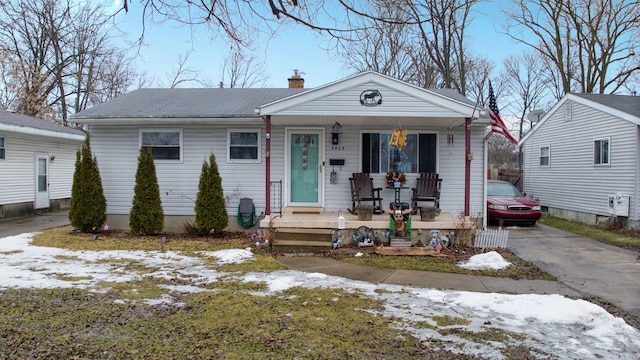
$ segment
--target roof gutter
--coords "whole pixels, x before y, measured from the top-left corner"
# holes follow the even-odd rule
[[[13,125],[4,124],[0,124],[0,131],[12,132],[31,135],[43,136],[64,139],[83,141],[85,140],[85,134],[74,134],[43,129],[39,129],[30,127]]]

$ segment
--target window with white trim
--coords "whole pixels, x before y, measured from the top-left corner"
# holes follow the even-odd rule
[[[610,155],[610,138],[603,138],[594,140],[594,165],[609,165]]]
[[[230,129],[228,132],[228,162],[248,162],[255,163],[260,162],[261,148],[260,138],[261,134],[260,130],[242,129],[244,130],[234,130]]]
[[[5,159],[5,139],[4,137],[0,136],[0,159]]]
[[[371,173],[385,173],[389,171],[396,170],[406,173],[420,173],[437,172],[437,134],[433,133],[411,133],[407,135],[405,146],[401,150],[388,144],[391,137],[391,132],[385,133],[364,132],[361,137],[362,142],[361,165],[362,172]]]
[[[140,129],[140,146],[144,148],[151,148],[154,160],[170,160],[181,161],[182,157],[182,129]]]
[[[550,147],[548,146],[544,146],[540,148],[539,163],[540,166],[549,166],[550,164]]]

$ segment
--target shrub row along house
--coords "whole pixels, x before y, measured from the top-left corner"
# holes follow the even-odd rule
[[[230,217],[235,218],[240,198],[251,198],[267,222],[288,213],[303,212],[336,213],[349,207],[351,203],[349,179],[353,173],[368,172],[377,186],[383,187],[382,196],[386,205],[395,199],[394,189],[386,188],[385,175],[390,169],[405,172],[410,188],[420,173],[438,173],[442,181],[440,204],[441,212],[456,215],[482,215],[484,208],[485,174],[485,140],[488,121],[480,118],[473,102],[448,89],[422,89],[375,72],[365,72],[317,88],[304,89],[304,80],[298,74],[289,79],[289,88],[203,89],[140,89],[74,115],[72,121],[86,125],[91,139],[92,150],[98,161],[107,203],[107,222],[111,228],[127,228],[133,190],[136,162],[140,147],[150,147],[153,152],[165,217],[165,229],[170,232],[179,232],[187,221],[192,221],[202,163],[213,153],[217,160]],[[401,150],[388,144],[394,129],[406,130],[406,144]],[[403,202],[410,202],[410,190],[401,190],[400,197]]]

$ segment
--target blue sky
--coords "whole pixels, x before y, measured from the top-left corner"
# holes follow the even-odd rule
[[[208,31],[204,26],[186,27],[167,22],[161,25],[153,24],[146,29],[146,45],[139,49],[139,54],[136,58],[137,69],[146,72],[156,80],[154,85],[159,86],[162,82],[167,83],[167,73],[176,66],[179,57],[189,54],[189,67],[200,72],[200,78],[216,85],[221,79],[221,69],[224,58],[228,53],[228,45],[221,39],[211,40]],[[263,61],[267,80],[264,87],[287,87],[287,78],[293,74],[293,69],[298,69],[304,73],[305,87],[315,87],[341,79],[352,74],[349,70],[343,68],[342,61],[329,54],[320,47],[327,44],[313,32],[301,26],[287,28],[264,45],[264,49],[257,51],[255,55],[258,61]],[[504,19],[500,11],[501,7],[508,5],[509,1],[497,1],[478,4],[471,26],[467,31],[469,35],[467,43],[473,53],[482,55],[491,59],[499,66],[504,58],[510,55],[517,55],[525,48],[501,33]],[[120,28],[128,31],[131,39],[135,39],[140,35],[142,27],[139,10],[141,6],[139,2],[133,0],[128,15],[123,12],[118,16]]]

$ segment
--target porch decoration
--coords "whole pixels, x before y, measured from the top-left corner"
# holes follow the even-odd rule
[[[301,164],[302,170],[307,170],[307,145],[309,144],[313,144],[314,142],[313,138],[311,136],[307,135],[300,135],[296,141],[296,143],[302,144],[302,162]]]
[[[386,173],[386,181],[389,186],[399,187],[404,185],[407,182],[406,177],[404,173],[400,171],[396,170],[394,170]],[[399,186],[395,186],[396,184],[397,182]]]
[[[392,130],[391,138],[388,144],[397,147],[399,151],[402,151],[403,146],[404,147],[406,143],[406,139],[408,132],[408,130],[400,128],[397,128]]]
[[[384,212],[389,214],[392,216],[391,225],[392,225],[390,230],[394,231],[396,236],[405,237],[406,233],[410,230],[410,224],[411,218],[409,217],[405,222],[405,215],[409,214],[414,211],[411,207],[403,210],[403,207],[400,203],[400,206],[394,204],[393,209],[387,208],[384,209]]]

